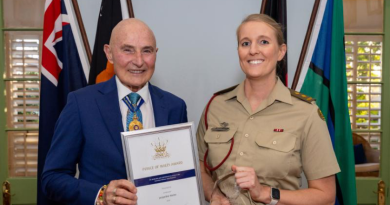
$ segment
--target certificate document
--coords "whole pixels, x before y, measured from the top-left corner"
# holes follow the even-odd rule
[[[194,134],[193,122],[148,129],[128,132],[122,132],[122,141],[126,165],[128,179],[132,181],[137,188],[138,205],[202,205],[204,201],[203,189],[200,175],[199,164],[196,141]]]

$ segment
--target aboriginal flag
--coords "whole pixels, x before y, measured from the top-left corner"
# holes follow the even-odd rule
[[[285,40],[286,45],[287,43],[287,9],[286,0],[262,0],[265,1],[264,10],[264,14],[266,14],[270,16],[271,17],[282,26],[283,36]],[[277,74],[286,87],[287,85],[288,87],[288,78],[287,59],[287,52],[282,60],[278,62],[277,67]]]
[[[88,84],[92,85],[93,84],[103,82],[111,78],[114,74],[113,65],[107,61],[107,59],[103,49],[105,44],[109,44],[110,39],[112,30],[122,19],[121,5],[120,0],[102,0],[99,16],[93,53],[89,78]]]

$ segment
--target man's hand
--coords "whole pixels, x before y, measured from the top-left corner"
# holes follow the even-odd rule
[[[106,190],[104,191],[103,200],[103,204],[106,205],[117,205],[115,204],[124,205],[135,205],[137,202],[137,195],[136,197],[137,190],[133,183],[127,180],[121,179],[123,180],[114,180],[109,183]]]

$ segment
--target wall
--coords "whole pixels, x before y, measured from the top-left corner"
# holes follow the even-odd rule
[[[157,57],[156,71],[152,79],[152,83],[181,97],[187,102],[189,119],[197,123],[206,103],[213,93],[221,89],[240,83],[245,78],[239,67],[237,53],[237,45],[235,31],[243,18],[249,14],[260,12],[261,1],[255,0],[238,1],[234,0],[199,0],[195,1],[185,0],[171,0],[167,1],[153,0],[132,0],[136,18],[143,20],[150,26],[155,33],[159,50]],[[289,85],[291,85],[295,71],[314,0],[287,1],[288,11],[288,51]],[[95,35],[100,4],[93,0],[78,0],[92,50]]]
[[[189,121],[194,121],[197,125],[204,107],[214,92],[231,86],[240,83],[245,77],[241,71],[238,61],[235,30],[245,16],[252,13],[259,13],[261,4],[260,0],[247,0],[243,1],[235,0],[168,0],[164,1],[158,0],[133,0],[133,6],[136,17],[146,22],[156,34],[158,50],[156,70],[151,82],[156,85],[177,95],[184,99],[187,104]],[[313,5],[315,0],[296,0],[287,2],[288,10],[288,51],[289,85],[291,85],[294,75]],[[78,0],[92,49],[96,29],[98,13],[101,4],[93,0]]]

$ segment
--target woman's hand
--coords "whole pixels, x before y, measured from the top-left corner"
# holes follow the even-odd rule
[[[226,197],[221,194],[214,194],[212,197],[211,202],[210,200],[210,205],[231,205],[229,201]]]
[[[103,198],[103,204],[106,205],[118,204],[122,205],[135,205],[137,202],[137,195],[136,197],[137,190],[133,183],[127,180],[121,179],[123,180],[114,180],[109,183],[106,190],[104,191]]]
[[[233,165],[232,170],[235,174],[236,182],[237,184],[241,189],[248,190],[252,199],[252,200],[260,202],[265,202],[265,201],[268,197],[270,197],[265,194],[264,193],[268,187],[265,187],[260,184],[254,169],[251,167],[240,167]]]

